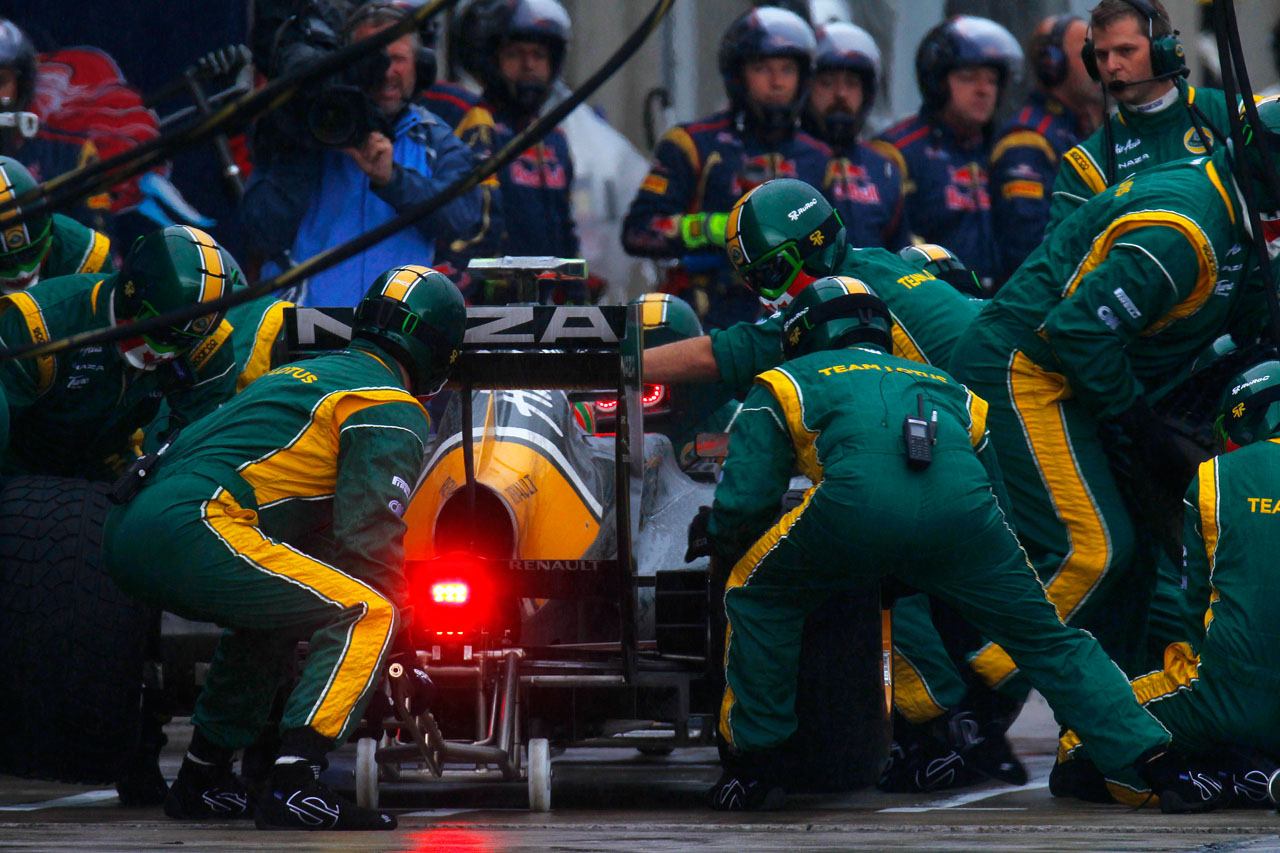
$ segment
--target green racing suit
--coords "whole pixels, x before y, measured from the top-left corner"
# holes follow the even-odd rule
[[[193,724],[218,745],[233,749],[251,744],[261,732],[298,640],[309,639],[308,657],[284,710],[282,730],[309,728],[333,745],[340,744],[359,720],[398,629],[399,609],[406,601],[402,518],[424,457],[430,422],[420,403],[405,390],[397,364],[372,344],[355,342],[347,350],[274,369],[213,414],[182,432],[132,502],[111,511],[103,538],[107,568],[126,593],[191,619],[216,622],[226,628],[192,718]]]
[[[1205,132],[1212,136],[1214,147],[1223,143],[1217,132],[1226,133],[1230,127],[1224,92],[1216,89],[1185,87],[1180,86],[1171,95],[1173,102],[1161,109],[1146,112],[1121,104],[1109,118],[1114,155],[1114,179],[1108,183],[1107,132],[1101,127],[1085,140],[1066,152],[1054,183],[1046,233],[1050,233],[1079,206],[1111,185],[1120,183],[1138,173],[1172,161],[1206,154],[1206,149],[1192,120],[1191,108],[1198,110],[1208,122],[1201,122]]]
[[[183,427],[215,409],[235,392],[235,364],[229,341],[231,330],[226,321],[186,355],[144,372],[126,364],[115,344],[91,346],[0,363],[0,380],[8,405],[10,422],[9,445],[3,461],[3,474],[48,474],[99,479],[113,478],[136,454],[135,433],[153,420],[165,400],[174,414],[168,428]],[[47,341],[109,326],[112,277],[84,274],[44,280],[21,292],[0,297],[0,338],[5,346],[18,346],[37,341]]]
[[[1266,317],[1248,249],[1249,238],[1224,147],[1212,156],[1174,162],[1136,175],[1088,201],[1047,238],[981,312],[956,349],[950,367],[955,376],[990,403],[989,426],[1001,460],[1018,533],[1063,620],[1090,629],[1127,672],[1140,667],[1147,606],[1155,574],[1149,536],[1139,541],[1130,511],[1099,431],[1181,370],[1218,336]],[[996,646],[986,646],[971,659],[975,670],[989,684],[999,684],[1014,673],[1014,663]]]
[[[1280,577],[1271,561],[1280,545],[1280,528],[1271,517],[1280,507],[1275,483],[1280,482],[1280,439],[1270,438],[1202,463],[1186,494],[1184,535],[1187,614],[1197,616],[1186,632],[1194,641],[1170,644],[1165,651],[1163,668],[1132,680],[1135,696],[1171,733],[1174,745],[1189,754],[1213,752],[1216,748],[1237,745],[1280,756],[1280,731],[1273,722],[1280,716],[1280,631],[1274,617],[1274,603],[1280,592]],[[1119,774],[1109,787],[1113,797],[1128,802],[1124,789],[1146,790],[1132,774]],[[1081,758],[1079,737],[1068,731],[1060,741],[1059,761]]]
[[[949,604],[984,635],[1006,645],[1061,719],[1081,732],[1104,772],[1131,766],[1141,753],[1168,740],[1162,727],[1137,705],[1125,677],[1087,633],[1066,626],[1053,611],[997,501],[998,469],[987,439],[985,404],[944,372],[871,349],[855,347],[809,354],[761,375],[743,403],[708,526],[715,549],[723,556],[745,553],[735,564],[724,597],[729,624],[725,661],[727,685],[721,707],[719,732],[740,753],[778,748],[796,729],[794,696],[804,618],[831,595],[892,576]],[[924,395],[938,416],[932,463],[921,471],[908,468],[902,441],[902,417],[916,413],[918,395]],[[800,505],[774,522],[795,465],[813,482]]]
[[[108,237],[67,216],[56,213],[52,215],[52,243],[49,252],[41,266],[41,278],[46,279],[76,274],[88,274],[111,271],[110,241]]]
[[[849,248],[837,262],[831,274],[855,277],[868,285],[888,304],[893,322],[894,355],[923,364],[946,366],[958,341],[977,314],[981,303],[965,297],[948,283],[901,259],[897,254],[880,248]],[[934,626],[927,596],[915,595],[900,598],[893,607],[893,667],[895,707],[912,723],[924,723],[958,705],[967,690]],[[782,313],[778,313],[758,323],[739,323],[724,330],[711,330],[713,353],[725,385],[737,393],[747,393],[756,375],[781,364]]]

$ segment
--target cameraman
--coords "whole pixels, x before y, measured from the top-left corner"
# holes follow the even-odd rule
[[[269,260],[262,274],[278,272],[284,251],[296,263],[353,238],[391,219],[408,207],[433,196],[472,169],[471,153],[442,120],[409,100],[417,86],[421,44],[419,35],[412,31],[384,48],[384,72],[363,88],[373,108],[370,118],[384,127],[370,131],[358,144],[324,149],[304,131],[265,133],[259,136],[258,164],[246,188],[242,215],[249,244]],[[385,269],[406,264],[431,265],[436,241],[475,233],[480,217],[480,191],[475,188],[408,228],[308,280],[305,291],[295,300],[304,305],[354,306],[363,294],[363,284]],[[367,38],[403,20],[405,12],[381,1],[357,7],[343,27],[347,44]],[[324,50],[328,9],[315,4],[291,20],[310,15],[301,29],[311,45]],[[291,129],[306,125],[303,121],[278,125]]]

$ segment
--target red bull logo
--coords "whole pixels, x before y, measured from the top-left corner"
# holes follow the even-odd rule
[[[946,206],[949,210],[969,212],[990,209],[990,197],[988,191],[988,177],[985,169],[977,163],[970,163],[960,167],[947,166],[948,174],[948,182],[944,191],[944,198]]]
[[[763,183],[776,178],[799,178],[795,162],[775,153],[747,157],[733,181],[730,192],[736,197],[755,189]]]
[[[511,179],[518,185],[534,188],[565,189],[567,185],[567,174],[564,164],[560,163],[554,149],[539,143],[522,153],[510,166]]]

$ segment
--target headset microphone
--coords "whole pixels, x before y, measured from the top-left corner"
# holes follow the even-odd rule
[[[1189,70],[1185,68],[1168,71],[1148,78],[1128,82],[1117,80],[1110,81],[1106,87],[1109,92],[1114,93],[1118,93],[1127,88],[1157,81],[1170,79],[1181,76],[1187,76]]]

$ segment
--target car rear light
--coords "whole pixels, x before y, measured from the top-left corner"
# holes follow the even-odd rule
[[[437,582],[432,585],[431,590],[432,602],[439,604],[466,604],[470,596],[470,586],[464,582]]]
[[[651,384],[644,384],[641,399],[642,406],[647,409],[657,405],[665,399],[667,392],[665,385]],[[595,406],[598,411],[611,413],[616,410],[618,403],[616,399],[595,400]]]

